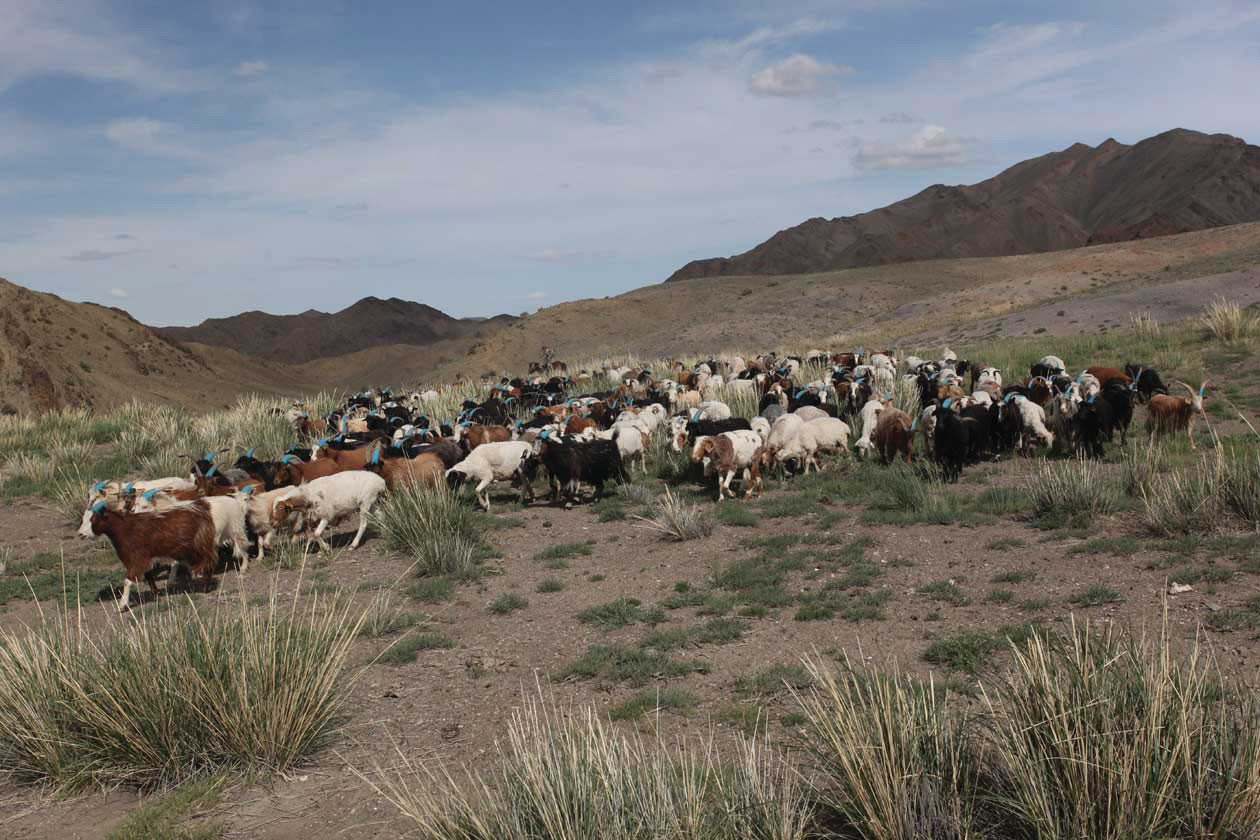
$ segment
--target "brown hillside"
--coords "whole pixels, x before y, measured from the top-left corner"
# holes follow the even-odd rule
[[[442,342],[487,334],[515,320],[514,316],[502,315],[491,318],[456,319],[432,307],[395,298],[385,300],[368,296],[339,312],[327,313],[311,310],[295,315],[274,315],[254,310],[226,318],[207,319],[197,326],[155,328],[157,332],[175,340],[231,348],[246,355],[291,364],[300,364],[315,359],[338,357],[376,347],[395,345],[423,347]]]
[[[477,350],[440,369],[439,374],[519,371],[528,359],[538,358],[543,343],[554,347],[560,360],[576,362],[592,358],[693,356],[701,352],[793,349],[833,337],[834,343],[860,336],[910,340],[916,346],[942,339],[978,338],[993,333],[1084,333],[1111,324],[1127,324],[1130,312],[1150,310],[1158,319],[1186,318],[1185,296],[1192,295],[1195,313],[1218,293],[1245,304],[1260,302],[1260,272],[1247,270],[1260,267],[1260,222],[1146,240],[1112,243],[1056,252],[1005,257],[927,261],[788,276],[718,277],[644,287],[614,298],[581,300],[548,308],[489,337]],[[1030,308],[1057,321],[1047,323],[1021,317]],[[1133,290],[1147,289],[1150,294],[1133,296]]]
[[[273,392],[292,388],[291,372],[217,348],[211,353],[200,353],[162,336],[121,310],[89,303],[71,303],[51,294],[35,292],[0,278],[0,411],[30,411],[77,405],[112,406],[134,398],[206,407],[223,405],[245,390]]]
[[[1129,146],[1110,139],[1096,147],[1080,144],[1014,165],[991,179],[969,186],[934,185],[909,198],[872,212],[832,219],[815,218],[778,233],[760,245],[736,257],[695,260],[675,272],[666,282],[716,276],[797,274],[921,260],[1040,253],[1094,244],[1147,238],[1260,220],[1260,149],[1233,136],[1175,129]]]

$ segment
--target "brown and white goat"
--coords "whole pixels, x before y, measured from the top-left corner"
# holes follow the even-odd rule
[[[1189,392],[1189,397],[1183,397],[1156,394],[1152,396],[1148,404],[1147,429],[1150,435],[1150,442],[1152,446],[1157,438],[1167,434],[1185,431],[1191,447],[1196,448],[1193,433],[1193,429],[1196,417],[1203,412],[1203,392],[1207,382],[1202,383],[1197,393],[1187,383],[1175,381]]]
[[[761,495],[763,484],[760,469],[765,456],[760,436],[748,429],[697,438],[690,459],[697,464],[708,459],[710,469],[718,474],[718,501],[726,497],[735,498],[736,494],[729,486],[741,470],[744,483],[744,496]]]
[[[502,442],[511,440],[511,431],[508,427],[496,425],[479,425],[475,424],[464,427],[460,440],[461,445],[465,447],[465,451],[469,453],[480,446],[492,442]]]
[[[104,535],[109,539],[126,571],[125,583],[118,607],[120,612],[128,609],[131,589],[143,576],[155,596],[157,591],[153,567],[156,560],[163,558],[186,564],[208,584],[212,582],[216,565],[215,528],[207,503],[197,502],[159,512],[129,514],[114,511],[98,500],[91,509],[91,519],[80,528],[79,535],[83,538]]]

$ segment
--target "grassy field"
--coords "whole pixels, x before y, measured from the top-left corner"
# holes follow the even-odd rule
[[[0,418],[0,523],[8,534],[0,554],[0,800],[18,803],[20,836],[180,837],[273,836],[358,826],[351,809],[383,809],[368,835],[446,838],[798,838],[847,837],[1256,838],[1260,829],[1260,731],[1254,681],[1260,650],[1260,439],[1251,427],[1260,399],[1255,328],[1242,324],[1151,324],[1079,339],[1019,339],[953,348],[962,356],[1004,367],[1008,381],[1048,351],[1072,365],[1151,362],[1168,377],[1210,386],[1197,452],[1181,440],[1113,445],[1099,464],[1048,453],[971,467],[951,486],[927,463],[888,466],[839,455],[821,473],[770,482],[765,498],[717,503],[683,458],[655,445],[647,470],[600,502],[571,511],[496,497],[494,516],[473,511],[469,497],[421,490],[394,493],[378,510],[363,549],[304,554],[298,541],[280,541],[266,569],[223,573],[219,593],[167,595],[117,618],[106,594],[122,573],[107,547],[71,543],[89,484],[97,479],[182,474],[187,454],[252,445],[268,458],[294,442],[275,401],[245,397],[231,410],[202,415],[134,403],[114,412]],[[444,388],[432,416],[453,416],[472,385]],[[92,791],[118,788],[145,794],[101,809]],[[257,804],[260,785],[282,800],[308,802],[301,809]],[[736,414],[755,414],[755,403],[730,397]],[[315,415],[339,401],[327,393],[311,403]],[[1193,587],[1188,595],[1166,595],[1171,582]],[[48,788],[71,798],[44,802]]]

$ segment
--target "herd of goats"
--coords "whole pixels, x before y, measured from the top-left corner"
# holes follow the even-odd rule
[[[643,466],[655,438],[689,458],[717,483],[717,499],[737,496],[731,485],[738,478],[745,496],[761,493],[762,473],[770,468],[792,473],[820,468],[819,453],[835,452],[911,461],[918,440],[921,454],[939,464],[945,480],[956,481],[965,465],[1014,451],[1028,455],[1042,445],[1097,458],[1118,433],[1123,445],[1137,404],[1145,404],[1150,441],[1168,433],[1186,434],[1192,446],[1194,420],[1203,410],[1203,391],[1177,381],[1189,396],[1170,395],[1158,372],[1149,366],[1089,367],[1073,377],[1058,357],[1044,356],[1020,382],[1004,383],[1001,370],[958,359],[949,351],[935,361],[860,351],[833,354],[815,350],[803,357],[720,357],[689,367],[677,362],[669,379],[657,379],[650,370],[616,367],[602,371],[614,388],[582,394],[590,374],[503,379],[482,402],[466,401],[458,418],[434,422],[424,412],[438,392],[395,394],[388,389],[357,394],[318,424],[297,405],[285,415],[301,443],[269,462],[246,450],[230,467],[214,463],[221,452],[209,452],[191,464],[188,477],[100,482],[91,487],[79,534],[108,537],[127,573],[118,608],[125,611],[142,576],[156,595],[156,560],[183,564],[211,585],[221,545],[229,547],[244,572],[253,547],[261,560],[276,531],[286,527],[322,545],[327,527],[357,512],[359,527],[349,548],[358,547],[373,507],[387,491],[409,484],[472,486],[480,506],[490,509],[489,486],[510,481],[525,502],[534,500],[533,481],[541,464],[549,479],[552,499],[574,504],[584,483],[601,496],[605,485]],[[728,403],[709,397],[745,393],[741,404],[759,403],[757,417],[734,416]],[[917,389],[918,405],[911,414],[895,406],[894,390]],[[803,370],[831,370],[828,377],[802,383]],[[860,432],[851,449],[851,428]]]

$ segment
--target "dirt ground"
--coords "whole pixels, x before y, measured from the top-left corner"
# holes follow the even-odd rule
[[[1253,680],[1260,675],[1260,643],[1253,631],[1212,632],[1199,629],[1209,614],[1241,605],[1260,592],[1260,543],[1249,537],[1170,552],[1167,544],[1141,531],[1131,511],[1098,521],[1088,532],[1039,530],[1025,514],[987,518],[975,525],[881,525],[863,522],[861,506],[825,498],[800,505],[804,516],[782,515],[799,492],[789,481],[745,506],[759,515],[755,527],[718,526],[711,536],[684,543],[663,542],[632,518],[602,523],[588,506],[567,510],[540,503],[523,510],[496,498],[501,525],[488,536],[501,555],[481,581],[459,587],[448,604],[409,603],[402,591],[412,579],[405,562],[387,554],[372,530],[362,548],[293,571],[224,572],[216,593],[192,595],[199,605],[228,608],[275,585],[286,595],[299,586],[360,588],[356,599],[365,604],[379,586],[398,586],[398,599],[432,619],[423,629],[448,636],[454,648],[421,651],[413,664],[372,664],[389,639],[359,639],[354,654],[353,716],[339,745],[283,779],[232,789],[212,813],[227,825],[226,836],[243,838],[394,837],[407,827],[353,771],[396,764],[395,748],[414,761],[440,762],[451,769],[488,767],[513,707],[538,684],[561,702],[591,703],[606,712],[639,689],[599,679],[556,679],[560,671],[594,644],[636,643],[653,629],[640,624],[609,630],[578,621],[578,612],[623,596],[658,605],[680,591],[713,592],[715,572],[762,549],[747,542],[785,534],[810,535],[812,542],[791,547],[803,557],[784,588],[797,602],[746,617],[743,636],[728,643],[691,644],[673,655],[701,661],[705,672],[647,682],[686,689],[699,699],[696,707],[620,724],[671,735],[740,729],[764,706],[772,736],[790,733],[792,704],[784,692],[758,696],[739,682],[773,665],[791,665],[810,655],[832,662],[844,654],[867,664],[897,663],[965,690],[973,676],[931,666],[921,658],[931,641],[965,628],[996,628],[1034,620],[1051,627],[1075,616],[1157,631],[1165,604],[1174,637],[1188,645],[1198,637],[1213,648],[1227,671]],[[136,795],[119,790],[60,799],[10,785],[0,787],[0,835],[31,840],[104,837],[138,802]],[[0,535],[19,561],[41,552],[65,553],[68,568],[113,557],[76,538],[74,528],[40,504],[21,500],[0,508]],[[799,600],[847,573],[834,554],[861,536],[873,541],[861,553],[878,570],[863,591],[883,593],[882,615],[853,623],[839,614],[828,620],[796,621]],[[968,469],[957,491],[966,495],[1017,484],[1029,465],[999,462]],[[0,628],[11,630],[38,620],[38,608],[27,600],[12,600],[0,609]],[[658,630],[698,626],[706,620],[695,606],[667,610]],[[1203,577],[1189,593],[1166,596],[1170,568],[1195,568]],[[1094,583],[1112,588],[1120,600],[1100,606],[1074,606],[1069,600]],[[537,555],[551,546],[588,544],[562,568],[549,568]],[[953,580],[959,594],[951,604],[917,592],[920,586]],[[529,605],[501,616],[487,609],[503,593],[520,593]],[[84,609],[91,622],[111,621],[111,602],[88,603]],[[564,590],[545,594],[537,589],[545,578],[560,579]],[[1011,571],[1034,574],[1019,582],[993,582]],[[350,529],[341,528],[338,543],[348,542]]]

